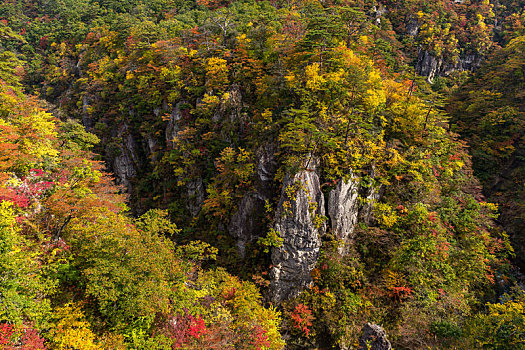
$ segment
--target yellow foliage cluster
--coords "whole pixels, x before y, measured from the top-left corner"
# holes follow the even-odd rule
[[[227,61],[221,58],[215,57],[211,57],[206,60],[205,68],[206,70],[206,86],[209,90],[213,90],[222,91],[227,85],[229,81],[228,76],[229,69],[227,65]]]
[[[69,303],[55,310],[54,317],[56,320],[50,330],[50,335],[51,341],[55,349],[60,350],[72,349],[85,350],[103,350],[97,343],[97,336],[91,331],[89,322],[85,318],[81,305],[73,303]]]

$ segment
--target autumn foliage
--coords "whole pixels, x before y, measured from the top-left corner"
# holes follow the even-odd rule
[[[504,349],[523,345],[523,298],[514,264],[523,255],[524,169],[523,165],[525,16],[522,0],[401,1],[165,0],[77,0],[59,1],[9,0],[0,3],[0,348],[5,349],[196,349],[279,349],[352,348],[358,345],[364,323],[382,324],[395,349]],[[317,239],[302,289],[281,304],[270,304],[275,261],[283,258],[302,259],[293,246],[307,246]],[[308,194],[302,217],[309,216],[319,236],[307,237],[276,231],[277,215],[290,216],[302,184],[285,187],[286,180],[302,172],[320,178],[318,203]],[[333,213],[335,207],[344,207],[345,240],[335,227]],[[352,188],[340,204],[329,201],[343,184]],[[304,231],[307,225],[292,216],[285,218]],[[274,256],[278,246],[286,257]]]

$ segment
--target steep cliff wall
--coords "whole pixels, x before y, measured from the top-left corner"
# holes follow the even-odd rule
[[[279,302],[295,295],[312,281],[310,273],[316,264],[321,244],[321,236],[326,229],[322,219],[325,213],[324,202],[324,196],[321,191],[319,177],[316,171],[316,166],[312,164],[309,168],[301,171],[293,176],[289,176],[285,178],[276,217],[274,228],[280,235],[284,243],[279,247],[273,247],[272,252],[271,291],[273,301]]]

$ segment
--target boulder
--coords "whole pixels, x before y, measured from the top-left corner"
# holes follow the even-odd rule
[[[388,339],[385,330],[381,327],[375,324],[367,323],[363,328],[363,334],[359,340],[360,350],[391,350],[392,348],[391,344]]]

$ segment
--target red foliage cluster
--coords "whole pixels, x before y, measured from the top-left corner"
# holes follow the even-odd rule
[[[270,345],[269,339],[266,333],[268,332],[258,325],[252,328],[253,339],[250,340],[250,344],[254,349],[258,350],[269,347]]]
[[[197,1],[198,5],[205,6],[210,9],[212,10],[224,7],[227,7],[230,3],[230,1],[228,0],[199,0]]]
[[[454,154],[449,156],[449,161],[460,160],[461,160],[461,156],[456,153]]]
[[[45,49],[47,47],[48,41],[48,36],[42,36],[40,39],[39,47],[42,49]]]
[[[33,200],[39,199],[45,191],[54,185],[54,182],[42,180],[46,174],[40,169],[30,169],[30,175],[21,178],[22,183],[15,187],[8,188],[1,193],[0,200],[10,201],[16,206],[20,208],[25,208],[29,206]]]
[[[174,340],[173,347],[175,349],[183,348],[190,343],[203,337],[208,331],[206,327],[204,319],[200,315],[196,317],[185,311],[184,314],[178,314],[170,319],[162,327],[165,334],[169,337]]]
[[[303,332],[306,337],[308,337],[310,332],[309,326],[310,328],[314,319],[312,312],[307,305],[300,303],[295,308],[291,315],[293,322],[293,328],[302,332]]]
[[[236,289],[235,288],[231,288],[230,290],[224,292],[223,295],[224,299],[227,300],[231,300],[235,297],[236,291]]]
[[[396,299],[400,301],[400,300],[408,298],[412,293],[412,289],[409,287],[403,286],[399,286],[401,287],[393,287],[392,292],[392,296]]]
[[[27,328],[24,332],[21,338],[21,345],[11,348],[14,350],[46,350],[44,343],[44,339],[40,337],[40,336],[37,330],[31,328]]]
[[[10,339],[14,331],[13,327],[9,324],[5,323],[1,324],[0,325],[0,346],[4,346],[9,344],[10,343]]]
[[[38,331],[30,327],[25,327],[22,333],[19,337],[17,336],[18,332],[15,332],[15,328],[11,325],[3,322],[0,326],[0,348],[4,350],[46,350],[44,343],[44,339],[40,337]]]
[[[30,200],[30,199],[23,195],[19,195],[16,191],[12,189],[10,189],[3,191],[3,195],[0,196],[0,201],[7,201],[11,202],[17,207],[21,208],[25,208],[29,206]]]
[[[189,321],[188,333],[190,337],[198,339],[204,334],[206,333],[206,328],[205,323],[201,316],[200,315],[196,318],[190,315],[189,318],[190,323]]]

